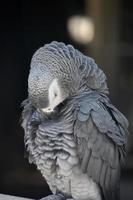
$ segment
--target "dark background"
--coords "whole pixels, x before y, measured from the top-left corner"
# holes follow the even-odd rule
[[[19,121],[21,113],[20,103],[27,97],[27,80],[31,58],[35,50],[41,46],[54,40],[61,41],[72,44],[83,52],[94,57],[99,66],[104,70],[108,78],[108,82],[110,90],[110,96],[112,101],[126,116],[130,123],[129,149],[125,167],[122,174],[121,189],[122,199],[133,200],[133,138],[132,134],[133,124],[133,41],[133,8],[132,1],[124,0],[77,0],[34,0],[12,1],[6,0],[0,2],[0,90],[0,109],[1,113],[0,118],[0,193],[10,194],[34,198],[39,198],[50,193],[49,189],[41,175],[33,165],[29,165],[28,160],[24,156],[23,130],[21,129]],[[88,15],[93,18],[95,25],[95,38],[90,44],[82,45],[73,41],[69,35],[67,29],[67,21],[69,17],[76,14]]]

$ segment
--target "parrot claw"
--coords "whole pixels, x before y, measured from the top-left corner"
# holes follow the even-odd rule
[[[65,200],[66,198],[61,194],[58,194],[54,195],[49,195],[45,197],[40,199],[41,200]]]

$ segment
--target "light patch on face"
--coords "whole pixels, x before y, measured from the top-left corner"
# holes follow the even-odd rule
[[[49,106],[46,108],[42,109],[43,112],[48,112],[46,113],[50,112],[53,112],[55,107],[60,104],[63,100],[61,93],[61,91],[60,87],[58,83],[58,80],[56,79],[54,79],[50,85],[49,88],[48,92]]]

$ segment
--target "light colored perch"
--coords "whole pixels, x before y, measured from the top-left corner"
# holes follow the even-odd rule
[[[12,196],[8,195],[0,194],[0,200],[32,200],[32,199],[21,197]]]

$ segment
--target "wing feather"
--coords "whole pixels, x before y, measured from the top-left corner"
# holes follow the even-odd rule
[[[92,178],[100,187],[105,200],[118,200],[119,194],[119,187],[120,169],[121,161],[125,156],[125,149],[128,125],[127,120],[123,116],[115,107],[110,104],[108,99],[105,95],[103,96],[99,94],[93,93],[87,95],[81,99],[79,99],[79,108],[74,128],[74,134],[78,144],[78,149],[80,149],[79,153],[79,157],[81,161],[81,168],[83,172],[88,174],[88,176]]]
[[[90,149],[86,149],[85,152],[82,162],[81,167],[84,173],[85,172],[86,172],[89,160],[90,160],[91,152],[91,150]]]

